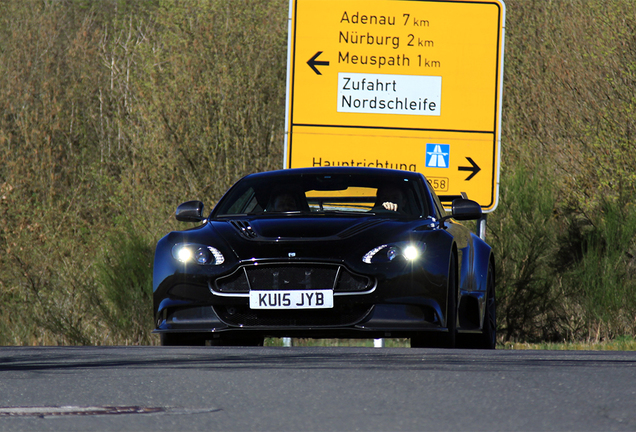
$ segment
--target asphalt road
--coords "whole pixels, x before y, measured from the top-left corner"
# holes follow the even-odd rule
[[[1,347],[0,355],[0,430],[153,430],[268,430],[273,431],[372,430],[471,430],[559,430],[636,430],[636,352],[469,351],[465,350],[370,348],[331,348],[107,347]]]

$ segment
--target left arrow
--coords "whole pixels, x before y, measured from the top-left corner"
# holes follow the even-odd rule
[[[327,61],[320,61],[316,60],[322,53],[322,51],[318,51],[307,63],[313,70],[316,74],[321,75],[323,74],[315,67],[318,66],[329,66],[329,62]]]

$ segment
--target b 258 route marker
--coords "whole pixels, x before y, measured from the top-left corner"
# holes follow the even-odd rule
[[[320,166],[362,166],[400,169],[422,172],[440,196],[455,197],[464,192],[479,203],[484,211],[494,211],[498,200],[505,6],[502,0],[419,0],[290,0],[285,149],[284,168]]]

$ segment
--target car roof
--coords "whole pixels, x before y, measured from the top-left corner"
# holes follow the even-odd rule
[[[318,167],[300,168],[286,169],[262,172],[247,175],[245,178],[250,178],[282,176],[315,175],[327,175],[331,174],[338,175],[358,175],[381,176],[409,178],[413,180],[418,179],[423,179],[423,175],[417,172],[379,168],[357,167],[348,167]]]

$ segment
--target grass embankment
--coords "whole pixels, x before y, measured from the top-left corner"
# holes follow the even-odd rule
[[[152,344],[152,259],[155,242],[169,230],[184,227],[173,220],[178,203],[199,198],[210,208],[230,185],[246,173],[281,168],[284,133],[288,0],[212,0],[132,2],[79,0],[64,2],[0,2],[0,344]],[[611,340],[636,333],[636,47],[636,1],[566,0],[507,0],[500,198],[498,209],[488,217],[487,238],[496,253],[499,333],[502,341],[565,341]]]
[[[611,340],[598,342],[573,342],[551,343],[536,343],[514,342],[507,342],[497,347],[498,349],[515,350],[581,350],[604,351],[632,351],[636,350],[636,340],[631,336],[622,336]]]
[[[593,342],[578,342],[544,343],[508,342],[497,345],[496,349],[505,350],[588,350],[595,351],[599,350],[620,351],[632,351],[636,350],[636,340],[630,336],[622,336],[609,341]],[[308,347],[310,346],[331,347],[374,347],[374,339],[312,339],[292,338],[292,346]],[[389,348],[401,348],[410,347],[410,343],[408,339],[400,339],[388,338],[384,340],[384,347]],[[266,338],[265,342],[265,346],[283,346],[283,340],[279,338]]]

